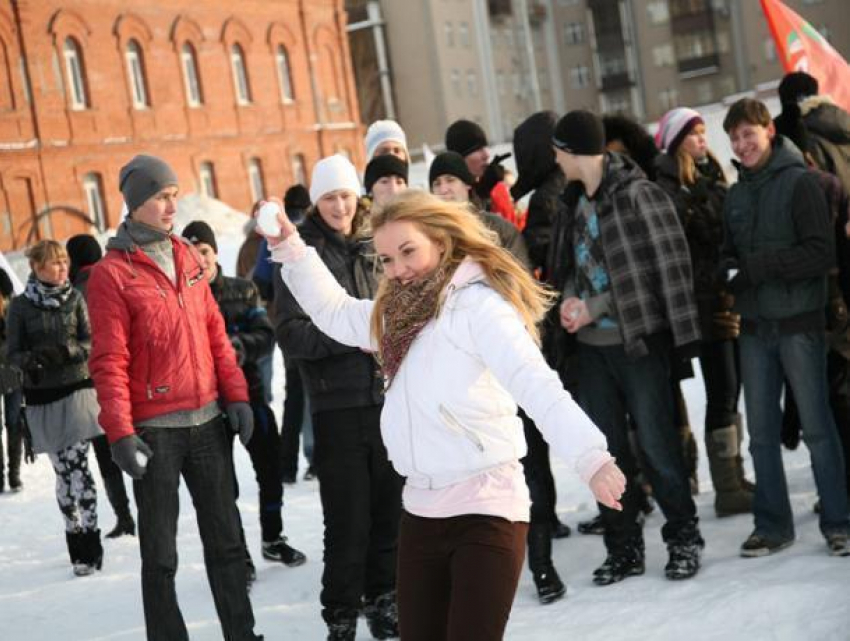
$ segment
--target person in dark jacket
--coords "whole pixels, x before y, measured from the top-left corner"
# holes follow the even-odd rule
[[[498,155],[491,158],[486,134],[479,124],[468,120],[463,119],[453,122],[447,129],[445,135],[445,147],[447,151],[457,153],[463,158],[471,176],[474,191],[481,203],[483,208],[501,217],[513,225],[517,225],[517,213],[507,185],[504,181],[504,169],[500,163],[511,155],[509,154]]]
[[[828,353],[827,368],[830,391],[830,404],[843,447],[846,485],[850,494],[850,387],[850,331],[848,309],[850,302],[850,242],[847,231],[848,220],[850,216],[850,195],[844,190],[838,177],[818,167],[812,155],[810,139],[798,107],[786,106],[782,119],[774,119],[777,132],[792,141],[801,152],[810,170],[815,176],[826,197],[827,204],[835,232],[836,265],[828,274],[828,299],[826,308]],[[786,383],[784,394],[784,404],[782,442],[790,449],[796,449],[800,439],[799,413],[790,386]]]
[[[658,139],[665,152],[657,156],[655,162],[657,182],[673,200],[688,242],[693,268],[695,294],[703,338],[699,355],[706,395],[706,404],[704,437],[715,494],[715,512],[719,517],[752,512],[753,489],[745,479],[739,451],[743,428],[742,419],[737,410],[740,389],[735,340],[739,334],[740,317],[731,311],[732,299],[726,290],[720,267],[720,253],[723,240],[723,208],[728,186],[720,164],[707,147],[704,120],[698,112],[687,108],[678,108],[668,112],[661,120]]]
[[[108,440],[104,434],[91,440],[108,499],[117,519],[116,526],[104,536],[108,538],[115,538],[125,535],[135,535],[135,523],[131,510],[122,472],[112,459]],[[89,234],[82,234],[71,237],[65,244],[70,261],[69,277],[74,286],[86,297],[88,279],[92,268],[102,257],[102,249],[96,238]]]
[[[375,638],[397,637],[396,584],[396,553],[401,504],[402,481],[389,462],[380,432],[380,414],[383,402],[383,382],[374,355],[338,343],[318,330],[277,274],[275,278],[274,314],[277,338],[287,358],[297,359],[311,404],[315,439],[314,464],[317,473],[325,523],[325,547],[321,597],[322,615],[329,629],[328,640],[354,640],[358,613],[365,598],[365,616]],[[360,186],[353,164],[337,154],[319,161],[313,169],[310,196],[315,205],[299,229],[304,242],[314,247],[333,275],[351,296],[373,299],[377,286],[372,244],[358,236],[367,213],[357,205]]]
[[[313,430],[309,399],[305,392],[297,359],[288,357],[280,345],[285,371],[285,393],[281,432],[281,442],[284,483],[293,484],[297,481],[300,442],[303,434],[303,450],[308,466],[304,474],[304,480],[311,480],[315,478],[315,471],[313,467]],[[286,190],[283,201],[285,211],[295,225],[301,226],[311,206],[309,191],[304,185],[294,184]],[[274,293],[273,281],[274,271],[266,239],[263,238],[257,266],[254,273],[254,283],[260,288],[261,296],[271,304]],[[275,308],[272,304],[269,308],[271,314]]]
[[[739,549],[743,557],[757,557],[775,553],[791,545],[795,537],[794,518],[788,495],[780,448],[781,412],[779,403],[784,374],[788,380],[795,396],[821,502],[820,527],[830,555],[850,555],[848,503],[840,441],[828,403],[824,309],[827,301],[826,276],[834,261],[834,239],[824,194],[794,145],[776,132],[767,107],[756,99],[743,98],[732,105],[723,121],[739,163],[739,180],[730,190],[724,206],[724,255],[732,272],[727,288],[735,298],[734,310],[741,314],[741,367],[756,484],[753,506],[755,529]]]
[[[23,443],[20,422],[20,410],[22,398],[22,372],[8,360],[6,352],[6,318],[9,302],[14,293],[12,282],[5,270],[0,267],[0,399],[3,405],[0,414],[0,492],[5,491],[7,478],[10,491],[17,492],[23,489],[20,473]],[[6,454],[4,455],[2,443],[2,433],[3,423],[6,429]],[[8,468],[4,467],[6,462],[8,456]]]
[[[449,151],[437,155],[433,160],[429,169],[429,184],[431,193],[446,201],[461,202],[468,202],[472,212],[479,216],[488,228],[497,234],[500,244],[514,256],[522,264],[530,269],[531,263],[523,238],[519,231],[502,217],[484,210],[482,203],[474,191],[475,179],[468,169],[466,161],[458,153]]]
[[[89,440],[103,433],[98,424],[98,403],[87,363],[90,347],[91,333],[85,301],[68,279],[68,254],[57,241],[45,240],[34,245],[27,253],[32,271],[25,292],[11,301],[7,321],[8,358],[24,372],[24,394],[27,405],[26,417],[34,453],[47,453],[57,475],[56,498],[65,521],[66,540],[75,576],[88,576],[101,568],[103,553],[98,526],[96,485],[88,467]]]
[[[518,200],[533,191],[528,205],[527,222],[522,234],[527,244],[532,268],[544,283],[546,279],[545,267],[552,225],[566,180],[555,160],[551,140],[557,118],[553,112],[544,111],[533,114],[515,129],[513,138],[515,158],[519,175],[511,191],[512,198]],[[523,412],[521,416],[529,453],[522,460],[532,502],[528,536],[528,563],[541,603],[550,603],[561,598],[566,590],[552,562],[551,539],[570,536],[570,528],[559,520],[556,513],[557,496],[549,459],[549,448],[538,428]],[[566,356],[556,343],[565,334],[549,313],[541,331],[542,349],[548,363],[557,371],[568,390],[575,390],[574,386],[570,385],[568,368],[563,361]]]
[[[850,113],[838,106],[827,96],[819,95],[819,85],[817,79],[803,71],[788,73],[779,84],[778,92],[783,112],[776,118],[776,127],[782,128],[784,120],[788,120],[791,127],[797,118],[796,112],[788,107],[797,107],[807,131],[809,147],[808,151],[819,168],[837,176],[846,192],[850,193]]]
[[[306,555],[288,544],[283,532],[282,510],[283,500],[282,462],[279,432],[274,415],[266,400],[264,386],[258,364],[259,359],[270,355],[274,346],[274,332],[265,309],[260,305],[257,290],[251,281],[225,276],[218,262],[218,245],[213,231],[205,221],[193,221],[184,228],[181,235],[191,243],[198,252],[214,297],[222,314],[227,332],[247,382],[255,429],[246,446],[254,469],[259,490],[259,508],[263,556],[266,560],[279,562],[291,567],[302,565],[306,560]]]
[[[564,295],[560,309],[561,325],[577,338],[577,401],[603,432],[628,481],[621,513],[601,505],[607,558],[594,574],[594,583],[604,586],[644,572],[644,546],[639,517],[641,491],[635,482],[636,464],[626,437],[626,413],[636,422],[638,440],[648,463],[646,471],[656,499],[667,521],[661,531],[670,556],[664,574],[671,580],[691,578],[698,572],[703,543],[674,419],[670,377],[671,348],[693,350],[700,338],[687,244],[672,203],[658,186],[650,182],[630,158],[605,150],[604,128],[599,117],[589,111],[571,111],[558,122],[552,140],[557,160],[568,181],[563,197],[565,205],[554,224],[549,262],[553,286]]]

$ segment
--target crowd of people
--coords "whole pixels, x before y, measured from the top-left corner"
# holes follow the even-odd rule
[[[258,639],[249,594],[256,572],[242,528],[233,458],[234,436],[247,449],[257,480],[262,557],[294,568],[308,560],[284,535],[284,486],[296,482],[301,437],[309,466],[303,478],[317,478],[324,522],[321,606],[330,641],[353,641],[360,615],[376,640],[502,639],[526,557],[541,605],[559,600],[567,591],[552,560],[552,540],[572,535],[558,517],[550,448],[589,486],[600,512],[577,529],[601,536],[604,550],[592,581],[602,587],[646,573],[644,516],[658,507],[667,554],[662,573],[673,582],[697,576],[705,545],[695,504],[697,450],[680,385],[698,362],[705,388],[705,445],[718,517],[752,513],[753,530],[739,548],[742,558],[772,555],[792,545],[796,534],[780,449],[804,442],[811,455],[820,530],[829,556],[850,557],[848,502],[850,446],[850,115],[819,94],[815,78],[795,71],[778,86],[783,112],[774,120],[760,101],[745,97],[731,105],[723,123],[736,159],[733,183],[706,143],[706,124],[698,111],[681,106],[663,115],[654,140],[640,124],[622,115],[532,113],[513,133],[517,180],[508,185],[502,156],[491,157],[486,134],[478,124],[462,119],[446,128],[445,149],[429,164],[427,192],[408,188],[410,157],[403,128],[389,120],[368,127],[362,172],[340,154],[320,159],[309,183],[255,205],[277,204],[279,234],[251,221],[237,277],[226,277],[218,263],[218,240],[207,220],[174,229],[180,181],[165,159],[139,154],[122,168],[117,181],[129,213],[104,249],[89,235],[39,242],[27,251],[31,273],[20,296],[0,269],[0,389],[6,429],[6,455],[0,449],[0,491],[22,491],[21,462],[46,453],[56,473],[56,493],[74,575],[89,577],[108,564],[97,516],[97,487],[87,462],[91,445],[117,523],[105,538],[139,534],[143,607],[148,639],[189,639],[176,594],[178,486],[185,479],[197,517],[207,573],[224,639]],[[281,427],[272,409],[271,357],[276,344],[285,356],[286,388]],[[744,477],[742,442],[746,432],[756,480]],[[131,477],[137,515],[132,512],[123,474]]]

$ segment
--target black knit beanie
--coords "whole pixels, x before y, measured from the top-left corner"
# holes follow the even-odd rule
[[[213,231],[209,225],[203,221],[193,221],[186,226],[181,235],[193,245],[204,243],[211,246],[217,254],[218,250],[216,239]]]
[[[89,234],[81,234],[71,237],[66,243],[66,250],[68,254],[70,263],[69,274],[71,281],[74,281],[76,276],[80,269],[94,264],[101,259],[103,254],[101,246],[95,237]]]
[[[568,113],[559,120],[555,128],[552,142],[555,147],[571,154],[585,156],[596,156],[604,153],[605,143],[605,135],[604,128],[601,118],[592,112],[584,110],[575,110]]]
[[[809,141],[807,128],[803,121],[801,111],[799,105],[795,103],[788,103],[783,105],[783,110],[774,120],[774,124],[776,129],[776,133],[786,137],[803,153],[809,151]]]
[[[471,121],[462,119],[451,124],[448,128],[445,135],[445,146],[448,151],[456,152],[464,157],[489,145],[486,135],[482,128],[476,123]]]
[[[778,94],[782,105],[799,103],[801,99],[819,94],[819,85],[817,79],[806,72],[799,71],[786,74],[781,81],[778,87]]]
[[[128,209],[131,213],[164,188],[178,184],[177,176],[168,164],[156,157],[147,155],[137,155],[127,164],[121,168],[119,176],[119,188],[123,196]]]
[[[438,154],[432,161],[429,171],[429,188],[439,176],[446,175],[451,175],[457,177],[465,183],[470,186],[474,185],[475,180],[468,168],[464,159],[459,153],[452,151],[449,151]]]
[[[366,167],[364,177],[364,187],[367,194],[371,194],[373,185],[380,179],[387,176],[396,176],[401,177],[407,184],[409,169],[408,164],[392,154],[385,154],[373,158]]]
[[[303,184],[296,184],[287,189],[283,198],[284,206],[286,211],[295,210],[301,211],[309,209],[312,205],[310,198],[308,189]]]

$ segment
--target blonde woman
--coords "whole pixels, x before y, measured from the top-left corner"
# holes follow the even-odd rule
[[[536,324],[552,299],[518,262],[496,244],[495,237],[462,203],[446,202],[422,192],[405,192],[371,218],[371,229],[383,273],[375,301],[359,300],[347,295],[283,214],[281,235],[268,240],[287,286],[320,329],[342,343],[379,354],[387,390],[381,421],[382,436],[395,469],[406,478],[399,546],[397,585],[401,636],[406,641],[452,639],[501,640],[509,616],[523,560],[529,516],[529,496],[520,460],[526,449],[515,400],[523,406],[551,444],[590,487],[597,500],[617,510],[626,481],[606,449],[605,438],[565,392],[556,373],[548,369],[536,343]]]
[[[103,554],[97,518],[96,485],[87,465],[90,440],[102,434],[97,419],[99,408],[87,363],[91,336],[88,313],[83,297],[69,281],[69,259],[66,250],[56,241],[44,240],[33,246],[27,254],[32,271],[23,294],[14,298],[9,306],[7,322],[8,358],[24,372],[24,395],[27,405],[26,411],[34,453],[47,453],[56,472],[56,498],[65,521],[66,539],[74,573],[78,576],[88,576],[101,567]]]

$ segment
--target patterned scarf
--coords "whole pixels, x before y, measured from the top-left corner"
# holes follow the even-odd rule
[[[56,286],[49,285],[37,279],[34,273],[31,273],[28,279],[24,295],[37,307],[44,309],[56,309],[62,306],[69,298],[74,288],[69,280],[62,285]]]
[[[426,278],[406,285],[396,280],[389,281],[386,294],[386,311],[384,317],[385,326],[380,348],[380,354],[383,371],[387,379],[388,389],[411,345],[422,329],[437,313],[441,295],[454,272],[454,267],[449,269],[442,267]]]

